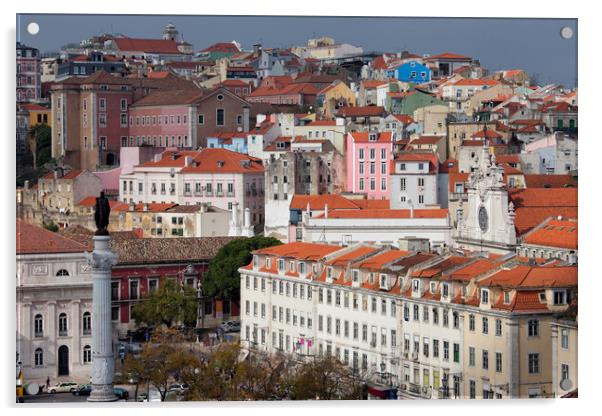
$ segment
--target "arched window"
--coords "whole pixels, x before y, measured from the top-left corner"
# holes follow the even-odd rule
[[[89,345],[85,345],[83,349],[83,360],[84,364],[88,364],[91,363],[91,348]]]
[[[91,313],[89,312],[84,312],[83,315],[83,334],[86,335],[91,333]]]
[[[67,319],[67,317],[66,313],[61,313],[59,316],[59,336],[66,336],[68,332]]]
[[[43,337],[43,318],[41,314],[37,314],[34,319],[34,336],[37,337]]]
[[[56,276],[69,276],[69,272],[65,269],[60,269],[56,274]]]
[[[35,351],[34,356],[34,365],[35,367],[39,367],[43,366],[43,351],[41,348],[37,348]]]

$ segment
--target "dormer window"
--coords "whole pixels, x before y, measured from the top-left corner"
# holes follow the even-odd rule
[[[299,264],[298,262],[298,267],[299,273],[303,275],[304,273],[305,275],[305,263],[301,262]]]
[[[435,293],[436,289],[436,284],[435,282],[431,282],[430,285],[430,289],[431,293]]]
[[[487,289],[481,289],[481,303],[484,304],[488,304],[489,302],[489,290]]]
[[[504,304],[509,304],[510,302],[510,292],[506,292],[508,291],[504,292]]]
[[[412,291],[415,292],[419,292],[420,288],[420,281],[418,279],[414,279],[412,282]]]
[[[295,266],[294,261],[290,261],[289,267],[290,271],[291,272],[295,272]]]
[[[317,272],[317,266],[314,262],[314,264],[312,264],[312,273],[315,275]]]
[[[449,296],[449,284],[447,283],[443,283],[442,288],[442,297],[444,298],[448,298]]]
[[[253,264],[254,268],[258,268],[257,267],[259,263],[259,257],[258,255],[254,255],[253,258]]]
[[[377,134],[375,133],[369,133],[369,141],[371,142],[375,142],[377,139]]]
[[[369,276],[369,280],[370,284],[374,284],[374,274],[372,271]]]
[[[284,260],[282,259],[278,259],[278,261],[277,265],[278,271],[283,271],[284,269]]]
[[[565,305],[568,303],[567,300],[567,295],[566,290],[554,290],[554,305]]]
[[[539,295],[539,299],[541,303],[546,302],[546,296],[545,292],[540,292]]]
[[[270,257],[266,257],[265,262],[265,267],[268,269],[272,268],[271,267],[271,259]]]
[[[357,270],[353,270],[352,273],[352,279],[353,283],[358,283],[359,281],[359,271]],[[370,274],[373,275],[373,273]]]
[[[465,298],[466,298],[467,292],[467,288],[466,286],[462,286],[462,297]]]
[[[388,289],[387,284],[387,275],[385,274],[381,274],[380,277],[380,285],[381,289]]]
[[[328,279],[332,278],[332,267],[328,267],[327,272],[327,278],[330,278]]]

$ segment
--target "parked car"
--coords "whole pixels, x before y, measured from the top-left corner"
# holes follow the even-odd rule
[[[127,400],[129,396],[129,392],[125,389],[120,387],[114,387],[114,392],[116,396],[120,399],[125,399]]]
[[[73,392],[78,389],[79,389],[79,385],[77,383],[73,382],[60,382],[55,385],[50,387],[48,391],[52,394],[56,393],[67,392]]]
[[[161,396],[158,390],[154,388],[150,388],[149,391],[149,395],[145,392],[138,395],[138,397],[137,401],[140,402],[160,402],[161,400]]]
[[[72,391],[72,394],[76,396],[86,396],[90,395],[92,388],[93,387],[89,384],[85,384],[81,386],[76,390]]]
[[[168,390],[170,391],[174,391],[178,393],[182,393],[188,390],[188,385],[185,383],[175,383],[171,385],[170,386]]]
[[[226,333],[231,332],[239,332],[240,330],[240,322],[238,321],[224,321],[219,327],[222,331]]]

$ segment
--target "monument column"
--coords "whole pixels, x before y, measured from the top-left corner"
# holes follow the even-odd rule
[[[117,255],[109,249],[110,236],[107,230],[110,212],[110,204],[102,191],[100,197],[96,199],[95,219],[97,230],[93,238],[94,244],[94,249],[92,253],[86,253],[86,257],[92,269],[92,284],[93,288],[92,299],[92,389],[88,402],[108,402],[117,400],[113,389],[114,365],[114,358],[112,348],[111,294],[111,269],[117,262]]]

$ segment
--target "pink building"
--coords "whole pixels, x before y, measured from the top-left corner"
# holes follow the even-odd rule
[[[41,92],[41,68],[39,50],[17,42],[16,49],[16,75],[17,89],[16,93],[17,102],[36,102],[40,100]]]
[[[245,132],[249,130],[250,105],[243,99],[225,87],[219,87],[209,91],[192,88],[184,90],[173,90],[155,91],[135,102],[130,106],[129,121],[130,128],[128,140],[121,146],[138,146],[145,145],[157,147],[164,147],[191,148],[206,147],[206,138],[210,135],[231,131]]]
[[[389,199],[390,194],[389,183],[389,163],[392,153],[392,132],[386,132],[379,133],[373,132],[353,132],[347,134],[346,145],[347,191],[357,193],[366,193],[368,199]]]

